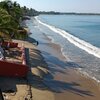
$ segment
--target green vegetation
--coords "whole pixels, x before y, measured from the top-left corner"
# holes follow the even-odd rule
[[[22,22],[25,17],[23,16],[33,16],[38,15],[38,12],[35,10],[31,8],[31,9],[28,8],[24,6],[25,7],[21,7],[20,4],[16,3],[18,2],[13,2],[9,0],[3,0],[5,1],[1,1],[0,4],[0,37],[4,39],[11,40],[13,38],[22,39],[27,38],[28,35],[26,30],[22,27],[20,23]]]
[[[24,16],[35,16],[39,15],[39,12],[32,8],[30,8],[30,9],[25,6],[21,8]]]

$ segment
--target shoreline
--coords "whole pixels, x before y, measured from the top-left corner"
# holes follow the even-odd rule
[[[75,83],[77,83],[78,85],[78,83],[83,86],[83,91],[78,90],[81,91],[79,92],[85,92],[84,87],[86,90],[90,89],[89,90],[94,91],[97,96],[97,98],[96,99],[92,99],[92,96],[91,98],[92,94],[90,94],[92,93],[88,94],[88,91],[87,91],[87,95],[86,98],[84,99],[79,96],[72,95],[72,94],[65,91],[62,91],[66,93],[62,93],[58,94],[60,93],[55,93],[55,97],[56,99],[54,100],[62,100],[63,96],[64,97],[66,98],[64,100],[70,99],[73,100],[76,98],[78,100],[100,100],[98,99],[99,95],[99,91],[100,93],[99,88],[99,84],[95,81],[89,77],[87,77],[83,75],[78,71],[76,69],[68,68],[65,72],[68,70],[70,74],[71,73],[72,76],[66,76],[68,77],[64,76],[65,77],[67,78],[63,80],[63,79],[64,78],[59,75],[57,76],[53,75],[55,76],[54,80],[59,80],[59,77],[62,82],[62,80],[65,81],[65,80],[69,82],[69,81],[72,82],[70,81],[75,81]],[[53,43],[51,40],[52,39],[50,39],[44,35],[44,38],[48,39],[46,40],[50,42],[50,45],[48,44],[46,45],[51,47],[48,48],[56,49],[57,51],[58,52],[61,52],[59,53],[58,54],[58,56],[56,55],[58,58],[61,57],[59,58],[63,61],[65,57],[63,55],[61,51],[61,49],[60,45],[59,48],[60,50],[58,51],[58,48],[55,48],[58,44]],[[54,53],[52,53],[54,56],[56,54],[54,49]],[[91,90],[91,86],[95,87],[94,88],[94,89]],[[66,94],[69,94],[69,96],[66,96]],[[56,73],[59,74],[57,73],[61,74],[63,76],[62,74],[58,72]],[[41,46],[39,50],[41,51]],[[91,95],[90,98],[88,95]],[[62,54],[59,56],[60,53]],[[44,48],[43,46],[42,50]],[[47,48],[46,52],[48,50]],[[83,82],[84,83],[81,82],[82,80]],[[84,93],[82,94],[85,95]],[[73,74],[74,72],[74,76]],[[56,46],[53,46],[54,45]],[[45,56],[44,57],[45,59]]]
[[[92,77],[89,75],[87,74],[89,73],[83,72],[78,68],[74,68],[74,69],[76,72],[77,73],[78,73],[84,77],[92,80],[93,81],[100,87],[100,80],[98,80],[94,77]],[[53,39],[45,34],[43,34],[48,40],[49,42],[50,40],[51,44],[55,44],[60,46],[59,47],[61,50],[62,55],[66,60],[70,58],[68,58],[66,57],[64,53],[63,55],[63,49],[60,45],[55,43]]]
[[[18,40],[18,41],[15,40],[16,43],[17,41],[21,46],[22,42],[23,44],[26,48],[29,48],[30,60],[31,68],[31,72],[28,76],[28,81],[29,87],[24,79],[25,83],[26,84],[16,84],[17,88],[17,90],[16,95],[11,95],[7,94],[8,97],[12,100],[17,100],[17,99],[21,100],[27,96],[30,97],[28,94],[29,88],[31,88],[32,100],[62,100],[62,98],[64,98],[63,100],[75,100],[73,99],[82,100],[99,100],[99,90],[95,83],[89,78],[87,78],[82,75],[75,70],[74,70],[71,68],[69,68],[70,64],[66,65],[67,62],[66,61],[64,56],[62,55],[61,48],[58,44],[52,43],[52,41],[48,38],[45,35],[44,38],[47,42],[46,44],[42,44],[40,43],[37,48],[33,43],[29,43],[28,41],[22,41]],[[23,83],[23,80],[20,80],[20,82],[22,81]],[[93,87],[93,89],[90,88]],[[94,94],[95,96],[95,97],[93,96]],[[21,96],[20,98],[18,97]],[[44,48],[45,46],[45,50]],[[48,73],[49,71],[49,75]],[[45,72],[45,76],[44,74]],[[14,79],[13,82],[14,83]],[[14,84],[12,85],[14,86]],[[86,98],[83,98],[84,97]]]
[[[28,41],[14,41],[19,43],[23,43],[25,47],[29,49],[30,63],[31,64],[30,66],[31,68],[28,77],[28,82],[29,86],[26,85],[28,84],[18,84],[17,87],[17,93],[15,96],[11,96],[12,99],[10,100],[15,100],[19,99],[18,95],[22,95],[21,98],[21,100],[27,96],[30,98],[30,95],[27,95],[30,88],[31,98],[33,100],[62,100],[63,97],[63,100],[75,100],[73,99],[80,100],[99,100],[100,97],[99,94],[100,91],[99,88],[93,80],[88,77],[88,78],[85,77],[77,71],[78,70],[73,69],[73,62],[71,62],[67,61],[66,57],[62,54],[61,46],[60,45],[55,43],[43,33],[41,31],[42,37],[45,41],[46,42],[40,43],[43,41],[39,42],[39,44],[37,48],[32,42],[33,41],[35,40],[32,38],[30,38],[34,40],[30,41],[31,43],[28,43]]]
[[[59,35],[60,35],[68,40],[68,41],[76,46],[81,49],[94,56],[98,58],[100,58],[100,52],[99,47],[97,47],[90,43],[85,41],[86,40],[83,40],[77,37],[62,29],[56,27],[52,25],[50,25],[46,23],[45,23],[38,19],[38,15],[36,18],[35,16],[35,20],[37,20],[37,22],[46,27],[55,32],[59,33]]]

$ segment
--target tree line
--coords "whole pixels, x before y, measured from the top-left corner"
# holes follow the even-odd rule
[[[13,2],[9,0],[4,0],[0,2],[0,38],[10,39],[15,38],[25,38],[27,37],[27,33],[25,29],[20,25],[21,21],[23,21],[24,16],[34,16],[38,15],[38,12],[35,10],[31,8],[30,9],[25,6],[23,7],[19,6],[21,5],[19,4],[15,1]]]

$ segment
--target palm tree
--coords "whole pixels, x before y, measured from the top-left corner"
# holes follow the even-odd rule
[[[19,4],[15,3],[17,2],[12,3],[11,1],[7,0],[0,2],[0,35],[4,37],[12,39],[10,38],[14,37],[18,37],[17,38],[22,35],[19,33],[23,32],[24,31],[20,31],[20,32],[18,30],[20,26],[20,21],[19,21],[22,14],[22,12]],[[24,30],[25,34],[26,32]]]
[[[5,10],[1,8],[0,9],[0,35],[5,36],[9,36],[9,32],[11,29],[12,28],[10,24],[11,18],[11,17],[6,10]]]
[[[19,20],[22,15],[22,12],[20,6],[17,2],[14,2],[14,3],[9,0],[5,0],[1,2],[0,3],[0,7],[1,7],[7,11],[14,19],[18,24],[19,22]]]

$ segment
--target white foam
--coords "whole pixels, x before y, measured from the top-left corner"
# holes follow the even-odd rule
[[[51,36],[47,36],[50,40],[51,38],[51,42],[54,43],[55,43],[53,38]]]
[[[47,27],[53,31],[60,34],[62,36],[72,43],[76,46],[84,50],[90,54],[91,54],[99,58],[100,58],[100,48],[98,48],[87,42],[76,37],[61,29],[55,27],[42,22],[37,18],[39,17],[35,17],[36,20],[41,24]]]
[[[83,75],[88,78],[88,77],[94,80],[98,83],[100,83],[100,79],[99,81],[96,77],[90,75],[89,73],[84,71],[80,68],[78,68],[78,72],[79,72]]]

